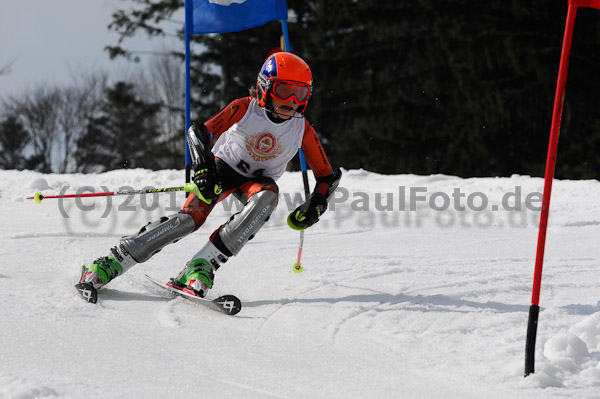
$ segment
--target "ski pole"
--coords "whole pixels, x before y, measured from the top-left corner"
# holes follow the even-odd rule
[[[160,193],[182,191],[190,192],[194,190],[195,184],[191,183],[187,183],[182,187],[154,188],[139,190],[125,190],[108,192],[88,193],[74,194],[52,195],[45,196],[40,192],[36,192],[34,196],[25,198],[35,200],[35,202],[39,204],[45,199],[79,198],[92,197],[103,197],[127,195],[136,195]]]
[[[310,195],[308,177],[307,170],[307,166],[306,161],[302,149],[299,149],[299,155],[301,163],[302,175],[306,199],[307,201]],[[293,271],[296,273],[301,273],[304,269],[301,263],[301,257],[303,248],[304,236],[304,229],[300,233],[300,240],[298,252],[297,262],[293,266]]]
[[[293,271],[296,273],[301,273],[304,269],[301,265],[301,258],[303,246],[304,236],[304,231],[303,229],[300,233],[300,242],[298,252],[297,262],[293,264]]]

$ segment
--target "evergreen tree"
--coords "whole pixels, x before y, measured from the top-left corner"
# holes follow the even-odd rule
[[[159,151],[156,143],[159,134],[155,117],[160,108],[159,104],[148,104],[137,98],[135,94],[133,85],[123,82],[117,82],[114,86],[106,90],[106,98],[98,116],[88,119],[86,131],[78,140],[77,163],[81,171],[87,172],[92,171],[99,172],[113,169],[130,168],[157,168],[155,157]]]
[[[556,170],[556,178],[574,178],[599,179],[600,163],[600,116],[597,111],[600,106],[600,77],[598,73],[600,68],[600,14],[595,10],[588,8],[580,8],[577,15],[573,39],[568,77],[565,96]],[[552,84],[554,90],[558,73],[558,66],[560,53],[555,51],[552,63],[553,67],[551,72],[555,78]],[[544,145],[547,146],[550,127],[551,108],[549,108],[544,135]],[[563,30],[566,12],[565,8],[561,7],[561,16]],[[549,96],[553,99],[554,92]]]
[[[0,124],[0,169],[23,169],[25,166],[27,161],[23,151],[29,141],[27,133],[22,125],[15,116],[7,116]]]

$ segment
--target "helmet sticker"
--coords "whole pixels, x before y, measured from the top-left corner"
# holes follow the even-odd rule
[[[265,62],[263,70],[263,74],[268,78],[276,78],[277,76],[277,64],[275,56],[272,56]]]

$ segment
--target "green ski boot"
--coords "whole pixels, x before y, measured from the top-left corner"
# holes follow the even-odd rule
[[[79,282],[89,284],[93,286],[93,288],[97,290],[122,273],[123,269],[120,263],[116,260],[114,256],[110,255],[109,256],[96,259],[92,264],[88,266],[84,265],[82,268],[82,274]]]
[[[170,280],[166,285],[182,291],[194,296],[205,297],[208,290],[212,288],[214,279],[214,273],[219,267],[221,263],[224,263],[229,259],[221,252],[209,241],[194,257],[178,275]]]

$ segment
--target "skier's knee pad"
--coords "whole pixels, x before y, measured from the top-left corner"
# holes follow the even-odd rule
[[[225,224],[221,228],[218,233],[222,242],[233,255],[237,255],[248,240],[252,238],[264,224],[275,209],[278,202],[278,195],[272,191],[266,190],[252,195],[242,210],[236,214]]]
[[[194,231],[196,227],[192,216],[185,214],[180,213],[166,217],[162,217],[159,221],[152,222],[145,226],[136,234],[123,237],[120,242],[120,247],[131,255],[136,262],[140,263],[145,262],[167,245],[176,241],[186,236]]]

